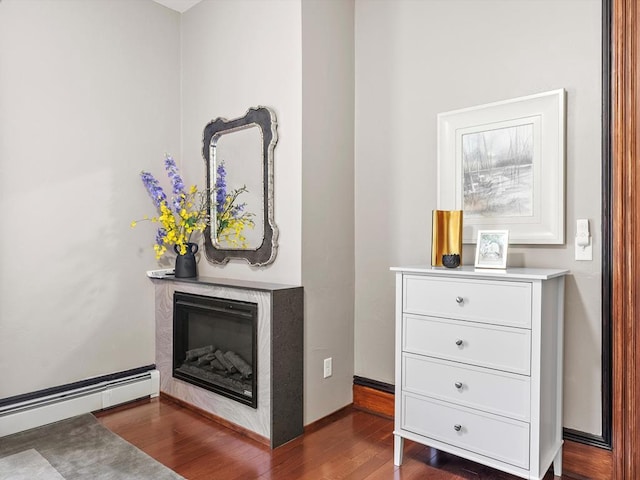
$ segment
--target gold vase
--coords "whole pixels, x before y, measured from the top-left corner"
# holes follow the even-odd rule
[[[444,210],[433,210],[432,217],[432,257],[431,262],[432,266],[443,266],[443,255],[459,255],[460,260],[462,257],[462,230],[463,210],[448,211]]]

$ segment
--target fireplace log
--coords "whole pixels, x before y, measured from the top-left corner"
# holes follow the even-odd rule
[[[235,366],[237,370],[241,373],[244,378],[250,378],[253,372],[251,366],[243,359],[236,353],[232,351],[227,351],[224,355],[227,360]]]
[[[209,345],[204,347],[188,350],[186,352],[186,361],[192,361],[197,359],[200,357],[205,355],[209,353],[213,353],[215,349],[213,345]]]
[[[215,351],[215,356],[218,361],[224,366],[227,371],[231,373],[235,373],[237,370],[235,366],[227,359],[222,351],[218,349],[218,350]]]
[[[208,381],[222,385],[244,395],[251,391],[252,387],[250,382],[244,381],[230,377],[226,374],[222,374],[204,369],[193,364],[185,364],[178,368],[182,372]]]
[[[214,357],[214,358],[211,362],[211,366],[212,366],[214,370],[221,371],[226,371],[226,368],[215,358],[215,354]]]
[[[206,355],[202,356],[197,359],[196,364],[199,366],[201,366],[209,364],[216,358],[214,354],[215,353],[207,353]]]

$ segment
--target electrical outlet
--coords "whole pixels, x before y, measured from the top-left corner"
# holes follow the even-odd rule
[[[324,360],[324,378],[328,378],[328,377],[332,376],[332,358],[330,357],[325,359]]]

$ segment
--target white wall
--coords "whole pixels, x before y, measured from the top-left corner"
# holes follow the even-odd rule
[[[152,2],[4,0],[0,4],[0,211],[4,212],[0,246],[0,398],[6,397],[154,363],[153,288],[143,271],[153,264],[153,232],[141,226],[132,232],[128,222],[153,210],[138,176],[141,169],[160,170],[163,153],[179,147],[179,15]]]
[[[329,2],[321,0],[303,0],[302,5],[302,140],[302,281],[305,291],[305,423],[309,423],[351,403],[354,361],[353,347],[354,339],[353,313],[354,309],[354,161],[354,1]],[[323,379],[323,362],[324,358],[332,358],[333,374],[328,379]]]
[[[279,246],[275,262],[267,267],[252,267],[243,261],[233,261],[225,265],[210,265],[202,253],[198,266],[200,275],[300,285],[301,281],[301,83],[301,1],[279,0],[261,2],[250,0],[205,0],[182,14],[182,168],[186,181],[206,187],[205,164],[202,155],[202,136],[205,125],[217,117],[232,119],[243,116],[248,108],[263,105],[275,109],[278,125],[278,141],[275,151],[275,222],[279,229]]]
[[[567,245],[554,247],[512,248],[508,265],[570,268],[571,273],[567,283],[565,345],[565,426],[600,434],[600,342],[601,316],[600,227],[601,17],[599,0],[519,0],[515,1],[493,0],[356,0],[356,177],[355,218],[356,233],[355,374],[393,383],[394,279],[388,269],[391,265],[430,264],[430,213],[436,206],[436,113],[562,88],[568,91],[566,197]],[[575,218],[590,218],[594,240],[594,262],[574,262]],[[463,263],[473,263],[473,246],[465,249]]]

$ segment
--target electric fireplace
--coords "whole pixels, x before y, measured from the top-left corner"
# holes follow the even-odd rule
[[[211,297],[174,291],[173,312],[173,377],[227,397],[257,409],[257,327],[258,309],[255,303]]]

